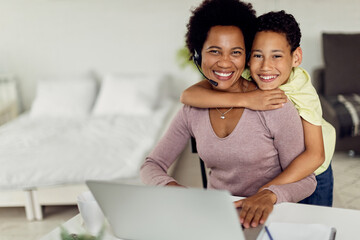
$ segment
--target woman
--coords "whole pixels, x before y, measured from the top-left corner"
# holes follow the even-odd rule
[[[176,116],[167,132],[147,158],[141,169],[142,180],[147,184],[174,186],[180,186],[174,179],[167,175],[166,171],[184,149],[191,136],[196,137],[198,153],[210,170],[207,187],[217,189],[226,189],[236,196],[248,197],[235,203],[236,207],[241,207],[240,222],[247,228],[251,226],[255,227],[260,223],[264,223],[272,209],[274,204],[285,201],[297,202],[308,196],[315,190],[316,182],[313,174],[295,183],[277,186],[272,185],[258,192],[259,188],[274,178],[289,165],[292,160],[304,150],[304,139],[302,126],[300,118],[294,106],[288,101],[282,108],[270,111],[254,111],[242,108],[212,109],[201,109],[188,106],[184,106]],[[246,64],[246,54],[250,50],[255,28],[255,12],[250,4],[246,4],[235,0],[209,0],[203,2],[198,8],[194,10],[189,22],[186,38],[187,46],[193,55],[199,55],[196,59],[201,65],[204,74],[207,78],[212,80],[212,88],[219,91],[228,92],[243,92],[252,91],[257,88],[253,83],[245,81],[241,76]]]

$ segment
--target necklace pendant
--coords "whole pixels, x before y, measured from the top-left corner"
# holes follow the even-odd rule
[[[225,112],[224,113],[220,112],[218,108],[215,109],[221,114],[220,119],[225,119],[225,114],[226,114],[232,110],[234,108],[232,107]]]

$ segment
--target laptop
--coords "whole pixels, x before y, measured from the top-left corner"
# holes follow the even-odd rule
[[[232,240],[245,240],[257,239],[262,227],[253,229],[247,229],[245,231],[249,230],[246,239],[238,217],[237,211],[234,207],[233,203],[233,197],[226,191],[189,188],[169,187],[131,185],[100,181],[87,181],[86,183],[99,205],[108,221],[114,235],[120,239],[135,240],[217,240],[221,239]]]

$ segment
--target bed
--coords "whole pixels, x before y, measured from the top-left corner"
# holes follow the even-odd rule
[[[39,220],[43,219],[42,206],[76,204],[76,196],[81,192],[86,190],[85,181],[90,179],[120,181],[140,184],[139,175],[139,169],[145,157],[153,147],[163,132],[173,115],[180,106],[171,94],[171,80],[165,76],[138,74],[112,74],[104,77],[100,84],[94,79],[48,79],[39,81],[37,88],[37,94],[30,111],[5,124],[0,127],[0,206],[24,206],[28,220]]]

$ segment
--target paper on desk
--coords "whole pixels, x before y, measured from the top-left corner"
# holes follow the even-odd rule
[[[334,228],[327,226],[323,224],[307,224],[289,223],[271,222],[268,227],[273,239],[276,240],[302,240],[306,239],[307,240],[330,240],[335,239],[333,234]],[[263,234],[262,240],[270,240],[267,234]]]

